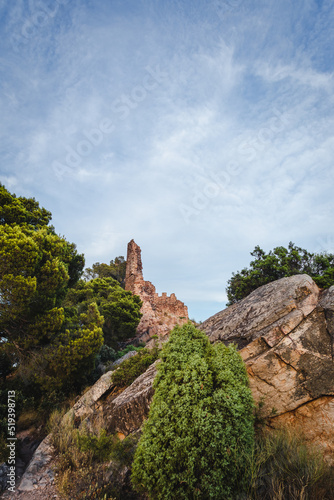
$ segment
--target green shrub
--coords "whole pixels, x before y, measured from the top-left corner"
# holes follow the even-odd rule
[[[159,354],[159,350],[156,348],[150,349],[144,348],[139,350],[137,355],[130,358],[122,362],[117,370],[116,369],[112,375],[113,383],[120,387],[126,387],[132,384],[133,381],[139,376],[146,371],[148,367],[158,359]]]
[[[109,361],[115,361],[117,358],[117,354],[115,350],[109,346],[105,344],[103,344],[97,357],[96,364],[100,362],[105,363]]]
[[[134,347],[136,346],[129,344],[131,345],[126,346],[124,349],[117,351],[116,356],[116,360],[119,359],[129,352],[134,351],[135,351],[139,352],[142,348],[144,346]]]
[[[255,447],[252,453],[244,458],[248,464],[245,484],[248,484],[246,500],[334,500],[334,471],[325,461],[321,453],[316,449],[306,445],[304,437],[300,434],[293,433],[286,428],[261,434],[257,439]]]
[[[78,433],[77,440],[78,438],[78,447],[80,451],[85,452],[89,452],[92,456],[92,460],[97,460],[95,461],[102,462],[107,461],[111,455],[115,440],[115,436],[107,436],[105,429],[102,429],[98,435],[91,434],[87,433]]]
[[[244,470],[243,450],[252,450],[254,437],[253,418],[253,403],[245,367],[242,360],[235,347],[221,344],[212,345],[205,334],[189,323],[181,327],[175,327],[161,353],[161,362],[157,367],[158,373],[154,383],[155,392],[147,421],[144,425],[143,433],[136,451],[132,471],[132,480],[137,491],[146,491],[151,499],[230,499],[237,492]]]
[[[125,466],[130,467],[133,461],[135,452],[139,437],[136,435],[130,435],[122,440],[118,439],[114,442],[111,454],[112,459],[120,466]]]

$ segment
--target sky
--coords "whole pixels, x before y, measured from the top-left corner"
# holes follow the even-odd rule
[[[78,252],[84,253],[87,266],[126,255],[127,243],[133,238],[142,250],[144,278],[152,282],[159,292],[175,293],[188,307],[190,317],[200,322],[226,307],[226,283],[233,273],[249,265],[252,251],[257,244],[266,251],[292,242],[312,252],[334,251],[333,197],[334,119],[333,72],[334,66],[334,3],[330,0],[29,0],[0,0],[0,61],[1,67],[0,182],[18,196],[33,197],[52,213],[56,232],[77,245]]]

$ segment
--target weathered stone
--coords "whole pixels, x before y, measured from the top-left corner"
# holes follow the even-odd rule
[[[143,315],[137,329],[137,333],[139,337],[139,341],[147,342],[152,336],[157,335],[160,337],[166,337],[176,324],[182,325],[188,321],[188,311],[184,303],[177,299],[173,292],[169,297],[165,292],[160,296],[156,293],[156,289],[152,283],[148,281],[144,281],[142,270],[141,249],[132,239],[128,244],[127,255],[127,262],[125,284],[125,289],[131,291],[140,297],[143,303],[141,310]]]
[[[51,439],[50,435],[44,439],[38,447],[34,454],[32,459],[21,480],[18,486],[18,490],[21,492],[29,492],[35,489],[34,484],[37,484],[37,476],[42,478],[44,481],[42,487],[49,483],[50,479],[48,473],[53,454],[53,448],[51,444]]]
[[[285,426],[299,430],[303,433],[307,441],[320,447],[329,462],[334,462],[334,445],[333,434],[334,412],[334,397],[328,396],[323,396],[308,402],[292,411],[283,414],[270,420],[270,425],[275,428]]]
[[[108,432],[114,433],[116,432],[124,434],[125,436],[139,429],[148,414],[150,405],[153,395],[153,383],[156,373],[157,361],[153,364],[127,388],[118,396],[109,403],[106,401],[103,406],[103,420]]]
[[[137,351],[133,350],[135,351],[130,351],[120,358],[113,363],[112,368],[114,368],[118,366],[124,361],[136,355],[137,353]]]
[[[316,307],[319,297],[319,288],[308,275],[297,275],[289,278],[284,278],[265,285],[252,292],[248,297],[213,316],[201,324],[201,329],[206,332],[211,341],[220,340],[227,343],[235,342],[240,349],[260,337],[271,347],[279,342],[285,335],[291,331]]]
[[[324,394],[334,395],[334,366],[331,356],[331,343],[326,327],[324,314],[323,310],[315,309],[296,329],[286,336],[274,347],[254,356],[250,356],[249,346],[240,352],[246,362],[250,380],[251,387],[255,400],[258,401],[263,398],[265,412],[269,415],[273,407],[278,415],[292,410]]]
[[[327,329],[331,339],[331,356],[334,361],[334,285],[327,290],[323,293],[319,304],[324,310],[326,321]]]
[[[104,395],[113,385],[111,376],[113,371],[109,371],[101,376],[97,382],[78,400],[70,411],[74,411],[75,417],[81,419],[81,420],[94,413],[97,403],[103,394]]]
[[[273,427],[286,423],[293,427],[301,428],[308,440],[321,446],[329,460],[334,460],[334,374],[333,351],[334,324],[333,320],[334,306],[334,287],[322,293],[310,277],[302,275],[282,279],[264,286],[256,290],[245,299],[210,318],[200,326],[207,333],[211,341],[220,340],[225,343],[236,342],[247,367],[252,392],[256,403],[263,403],[261,414]]]
[[[83,420],[93,414],[98,409],[101,404],[100,398],[113,388],[112,375],[113,371],[124,361],[137,354],[137,351],[130,351],[113,363],[113,369],[102,375],[96,383],[85,392],[75,404],[69,412],[70,413],[74,412],[75,419]]]

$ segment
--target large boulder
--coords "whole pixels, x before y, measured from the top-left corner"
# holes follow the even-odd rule
[[[110,401],[106,400],[103,406],[103,418],[104,424],[108,432],[121,434],[125,436],[140,429],[144,420],[148,415],[150,405],[153,395],[153,383],[156,373],[156,365],[158,361],[156,361],[126,389],[114,399]]]
[[[248,297],[210,318],[200,326],[207,333],[211,341],[234,342],[239,346],[241,354],[246,364],[251,388],[255,401],[262,406],[261,415],[273,427],[285,424],[302,430],[309,441],[322,447],[328,459],[334,460],[334,374],[333,351],[334,325],[334,286],[322,293],[310,277],[306,275],[299,275],[288,278],[283,278],[253,291]]]
[[[318,303],[320,291],[312,279],[307,275],[297,275],[288,278],[284,278],[270,283],[255,290],[246,298],[209,318],[201,324],[201,329],[206,332],[211,341],[235,342],[241,348],[260,338],[270,346],[274,345],[287,334],[293,330],[307,316],[314,310]]]

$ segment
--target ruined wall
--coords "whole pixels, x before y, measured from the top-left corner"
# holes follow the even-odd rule
[[[127,263],[125,283],[125,289],[133,292],[134,294],[139,295],[143,303],[141,311],[143,315],[137,329],[140,340],[147,342],[154,334],[162,337],[166,336],[176,324],[182,325],[188,321],[188,310],[184,303],[177,299],[174,293],[169,296],[164,292],[160,297],[157,293],[154,285],[150,281],[145,281],[143,277],[141,255],[141,248],[132,240],[128,243],[127,256]]]

